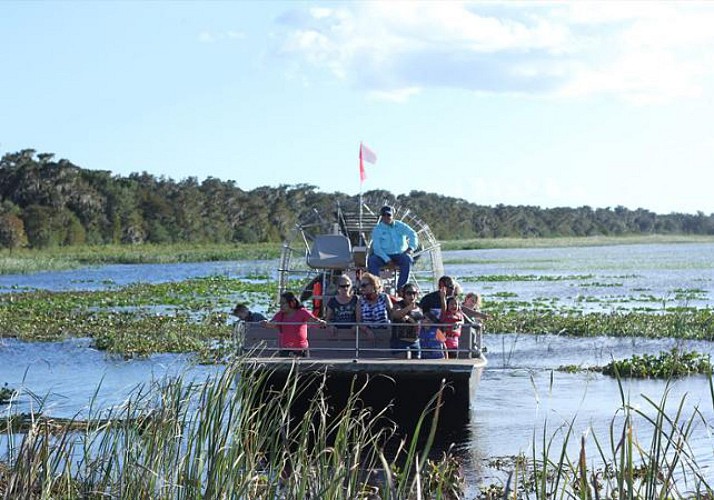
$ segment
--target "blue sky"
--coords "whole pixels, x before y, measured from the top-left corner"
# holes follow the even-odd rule
[[[385,189],[397,194],[420,189],[483,204],[649,208],[657,213],[714,211],[712,164],[714,157],[714,2],[443,2],[97,1],[6,1],[0,2],[0,155],[27,148],[53,153],[87,169],[109,170],[120,175],[143,171],[180,180],[186,177],[232,179],[243,189],[284,184],[311,184],[326,192],[359,193],[358,158],[359,141],[363,141],[378,155],[361,189]]]

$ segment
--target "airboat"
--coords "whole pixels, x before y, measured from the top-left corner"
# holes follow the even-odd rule
[[[393,417],[403,420],[418,414],[438,395],[442,410],[442,418],[452,422],[470,414],[481,373],[487,362],[482,349],[482,326],[476,320],[463,328],[460,347],[456,359],[399,359],[390,345],[390,332],[383,328],[370,339],[360,336],[358,324],[354,335],[349,338],[335,336],[329,328],[309,327],[310,358],[279,358],[276,331],[262,327],[258,324],[240,323],[237,335],[240,348],[251,361],[254,370],[269,370],[274,386],[280,386],[288,375],[297,372],[321,376],[321,385],[328,390],[334,400],[345,399],[355,387],[362,387],[360,394],[366,403],[378,408],[391,407]],[[278,269],[278,296],[285,291],[293,291],[300,295],[300,300],[319,317],[324,317],[328,298],[336,294],[338,278],[346,273],[355,283],[366,270],[372,228],[379,222],[379,208],[386,203],[394,206],[394,217],[410,225],[418,235],[420,244],[414,255],[414,261],[409,278],[422,295],[436,289],[439,278],[444,275],[443,262],[440,244],[427,223],[411,210],[392,203],[364,201],[361,197],[357,201],[338,203],[330,215],[313,211],[297,223],[283,244]],[[385,292],[392,295],[397,294],[398,269],[386,265],[380,273]]]

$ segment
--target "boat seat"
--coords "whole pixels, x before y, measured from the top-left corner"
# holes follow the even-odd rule
[[[350,240],[345,235],[335,234],[317,235],[307,258],[307,265],[313,268],[326,269],[345,269],[351,266],[352,262],[352,249]]]

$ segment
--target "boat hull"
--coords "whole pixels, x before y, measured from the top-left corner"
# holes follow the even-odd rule
[[[292,412],[296,415],[304,415],[312,399],[319,394],[325,397],[327,412],[337,415],[344,408],[352,395],[356,395],[360,406],[370,409],[374,413],[384,412],[384,416],[406,430],[415,428],[424,412],[429,423],[434,415],[438,415],[437,427],[444,430],[463,429],[470,420],[475,409],[474,402],[482,371],[486,365],[486,358],[474,359],[426,360],[350,359],[315,359],[250,358],[247,369],[266,383],[265,393],[284,394],[296,375],[301,394],[293,403]]]

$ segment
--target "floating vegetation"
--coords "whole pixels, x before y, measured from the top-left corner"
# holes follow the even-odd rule
[[[652,378],[665,379],[681,377],[694,374],[712,374],[711,356],[694,351],[686,352],[680,351],[677,347],[668,351],[662,351],[657,355],[643,354],[642,356],[634,355],[629,359],[613,361],[602,368],[602,372],[607,375],[634,378]]]
[[[0,330],[5,335],[27,340],[44,341],[60,340],[72,337],[91,337],[96,348],[129,357],[148,355],[155,352],[184,352],[203,351],[213,340],[230,338],[231,332],[227,311],[239,300],[257,304],[268,304],[275,295],[276,284],[268,282],[251,282],[217,276],[157,284],[136,284],[111,290],[54,292],[39,290],[0,294]]]
[[[584,371],[593,371],[616,377],[635,378],[662,379],[678,378],[691,375],[712,373],[711,358],[709,354],[704,354],[694,351],[684,352],[675,347],[668,351],[662,351],[657,355],[645,354],[641,356],[636,354],[625,360],[614,360],[604,366],[585,367],[578,365],[562,365],[558,367],[557,371],[568,373],[576,373]]]
[[[555,369],[558,371],[566,373],[577,373],[586,370],[590,370],[589,368],[585,368],[579,365],[570,364],[568,365],[562,365]]]
[[[527,275],[517,274],[509,274],[505,275],[483,275],[459,277],[457,281],[464,282],[554,282],[561,281],[584,280],[593,279],[595,276],[591,274],[583,275],[539,275],[531,274]]]
[[[700,289],[676,289],[671,292],[674,294],[674,300],[681,301],[702,300],[706,299],[708,294],[707,291]]]
[[[29,340],[50,341],[76,337],[92,338],[96,348],[128,357],[142,356],[157,352],[196,352],[208,362],[220,358],[219,353],[211,353],[211,344],[231,337],[228,312],[236,302],[246,302],[261,311],[270,311],[278,285],[271,279],[242,280],[218,275],[173,282],[150,284],[145,283],[94,291],[66,291],[56,292],[19,288],[0,295],[0,331],[6,336]],[[491,317],[487,325],[491,333],[544,333],[580,336],[639,336],[653,338],[669,337],[708,340],[714,339],[714,318],[712,310],[681,306],[667,306],[667,302],[655,296],[618,296],[598,297],[580,294],[573,298],[574,304],[596,304],[602,309],[609,307],[607,311],[587,312],[573,305],[561,304],[557,297],[538,297],[530,301],[518,299],[518,294],[511,291],[499,291],[488,295],[484,309]],[[627,311],[617,303],[635,303]]]
[[[543,333],[578,336],[601,336],[661,338],[678,338],[696,340],[714,340],[714,313],[709,309],[688,309],[671,311],[655,314],[650,312],[630,311],[596,312],[586,313],[574,310],[512,310],[491,306],[483,310],[491,316],[487,324],[490,333]]]
[[[585,283],[579,284],[576,286],[587,287],[598,287],[602,288],[613,287],[623,287],[623,283],[612,283],[596,282],[593,282],[589,283]]]

